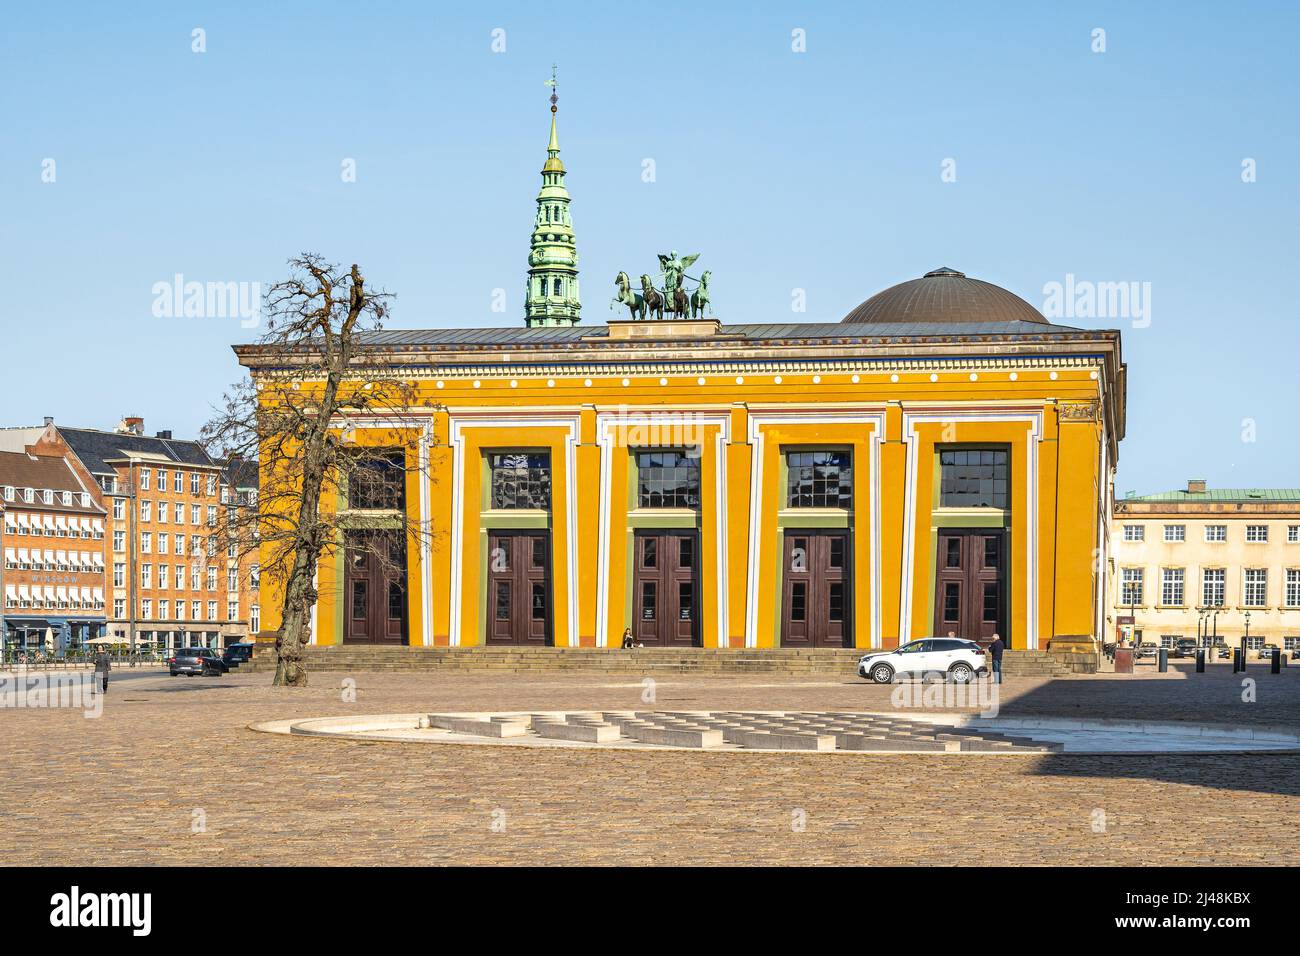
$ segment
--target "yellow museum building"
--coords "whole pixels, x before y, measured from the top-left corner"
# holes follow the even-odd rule
[[[422,398],[398,424],[418,435],[400,508],[432,531],[396,570],[356,570],[346,542],[320,569],[312,642],[472,646],[491,644],[618,647],[627,628],[645,646],[876,648],[931,634],[987,639],[996,631],[1014,648],[1090,647],[1104,629],[1108,522],[1118,445],[1124,434],[1126,381],[1119,332],[1052,325],[1030,303],[1004,289],[945,267],[879,292],[836,323],[723,324],[698,310],[592,325],[578,323],[576,252],[553,123],[529,262],[526,325],[513,328],[387,330],[367,336],[362,358],[416,383]],[[284,374],[258,345],[235,348],[253,376]],[[669,305],[694,258],[660,257]],[[346,425],[359,442],[394,425],[350,418]],[[277,602],[265,599],[264,629],[278,628]],[[358,503],[329,502],[345,512]]]
[[[384,331],[368,347],[419,384],[432,406],[409,413],[428,466],[413,464],[403,508],[429,525],[434,539],[408,556],[401,624],[354,627],[345,589],[322,587],[314,640],[327,645],[359,638],[456,647],[489,643],[617,646],[629,626],[639,643],[712,647],[881,646],[936,633],[981,638],[998,630],[1014,648],[1046,648],[1056,639],[1094,639],[1102,631],[1106,537],[1117,445],[1123,434],[1125,381],[1118,331],[1081,331],[1049,324],[1026,302],[996,286],[943,270],[885,290],[833,324],[722,325],[713,320],[612,322],[605,326]],[[261,375],[254,349],[240,348],[242,361]],[[321,567],[323,580],[339,578],[336,568]]]

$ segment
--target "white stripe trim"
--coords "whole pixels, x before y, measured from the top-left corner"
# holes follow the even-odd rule
[[[749,441],[751,448],[750,514],[745,647],[758,647],[757,617],[759,594],[759,568],[761,547],[759,522],[762,514],[764,426],[826,423],[874,425],[869,437],[868,458],[870,501],[868,512],[870,568],[869,577],[871,612],[869,623],[870,647],[882,647],[880,451],[885,429],[885,414],[882,406],[874,405],[852,410],[811,413],[805,410],[751,409],[749,417]]]
[[[941,410],[930,407],[923,412],[903,411],[902,436],[907,448],[907,478],[905,488],[904,523],[899,642],[911,640],[914,574],[918,471],[919,437],[915,426],[919,424],[959,421],[970,423],[1001,422],[1023,422],[1029,426],[1029,439],[1026,450],[1026,551],[1027,565],[1025,602],[1026,610],[1026,648],[1038,648],[1038,540],[1039,526],[1038,503],[1038,446],[1042,439],[1043,412],[1041,408],[991,413],[987,411],[956,408]],[[1008,582],[1013,579],[1008,571]]]

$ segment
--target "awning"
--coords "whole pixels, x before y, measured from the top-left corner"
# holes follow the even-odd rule
[[[17,525],[16,516],[13,514],[6,512],[4,518],[5,532],[8,534],[16,534]]]
[[[24,548],[20,548],[18,551],[19,564],[30,564],[30,556],[28,550]]]
[[[30,601],[32,598],[27,584],[18,584],[20,599],[24,601]]]
[[[43,594],[43,599],[48,602],[57,600],[56,594],[54,586],[44,585],[42,586]]]
[[[46,515],[40,518],[44,528],[48,531],[52,532],[56,530],[56,526],[54,518],[52,516]]]
[[[47,565],[52,565],[56,563],[55,554],[53,550],[44,550],[44,563]]]
[[[101,587],[95,587],[93,590],[93,597],[94,601],[102,603],[104,599],[104,593]]]
[[[62,565],[67,565],[68,563],[67,552],[63,551],[56,551],[57,559],[57,564]]]
[[[19,513],[15,515],[18,524],[22,527],[30,529],[32,527],[31,516],[25,513]]]
[[[16,550],[11,548],[6,548],[4,554],[5,562],[8,564],[18,563],[19,560],[18,555]]]
[[[103,520],[96,518],[92,520],[93,531],[98,534],[102,534],[104,531],[104,525]]]
[[[68,531],[68,526],[67,519],[62,515],[56,515],[54,518],[54,522],[56,530],[61,530]]]
[[[80,527],[83,533],[88,537],[92,532],[92,528],[91,519],[83,517],[77,520],[79,520]]]
[[[94,565],[100,567],[104,567],[104,559],[102,554],[98,553],[93,553],[92,556]]]
[[[18,600],[17,586],[10,584],[5,585],[6,601],[9,603],[16,603]]]

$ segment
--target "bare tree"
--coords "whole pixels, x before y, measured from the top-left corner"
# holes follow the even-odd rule
[[[311,610],[319,599],[317,570],[323,560],[345,554],[345,531],[364,526],[364,559],[399,566],[410,544],[429,540],[429,531],[399,506],[407,476],[413,472],[428,481],[419,430],[406,425],[414,408],[433,405],[419,396],[416,385],[365,345],[366,336],[381,329],[392,296],[368,288],[357,264],[346,271],[314,254],[305,253],[289,261],[291,277],[271,287],[265,297],[267,329],[256,345],[239,347],[240,358],[252,367],[249,377],[233,386],[200,435],[209,453],[237,468],[257,463],[257,507],[230,507],[214,533],[240,558],[259,553],[262,592],[280,595],[282,621],[276,637],[276,685],[303,686],[307,681],[302,648],[310,639]]]

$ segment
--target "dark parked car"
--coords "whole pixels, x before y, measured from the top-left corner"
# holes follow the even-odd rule
[[[251,659],[253,648],[253,643],[237,643],[227,646],[222,656],[222,660],[227,666],[232,668]]]
[[[182,674],[193,676],[218,676],[227,672],[230,668],[213,649],[204,647],[178,649],[168,659],[170,675],[175,676]]]
[[[1196,656],[1197,646],[1195,639],[1191,638],[1179,639],[1175,644],[1171,656],[1179,658],[1192,658]]]

